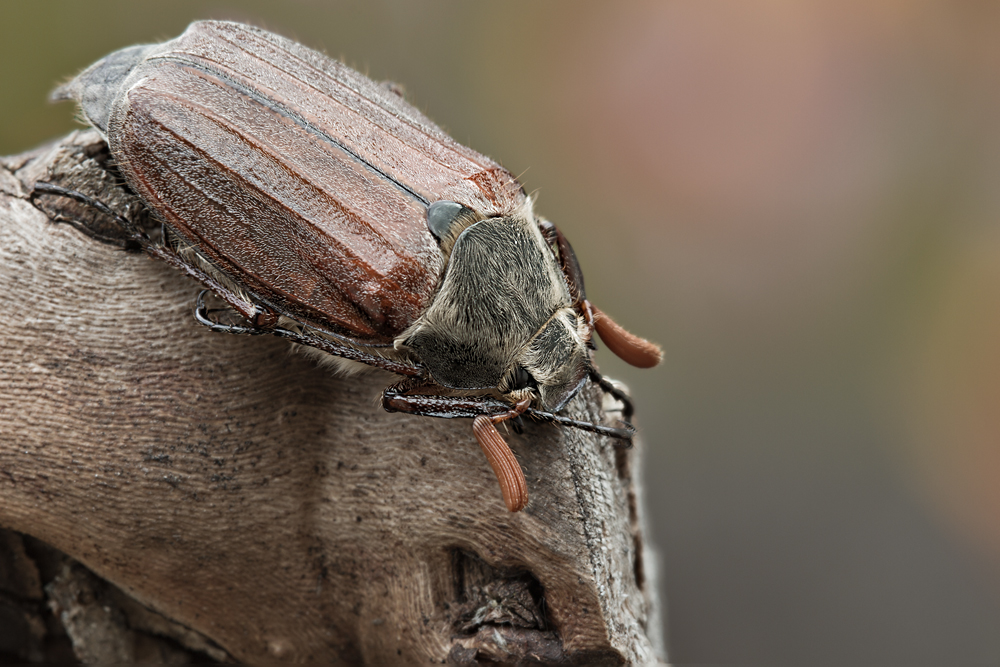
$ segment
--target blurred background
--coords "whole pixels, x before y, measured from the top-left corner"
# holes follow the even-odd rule
[[[1000,4],[987,2],[854,1],[658,2],[609,3],[207,2],[136,3],[103,1],[4,3],[0,29],[0,155],[22,151],[74,129],[72,106],[46,103],[51,87],[115,48],[174,37],[194,18],[245,20],[323,50],[373,77],[402,83],[409,99],[460,141],[499,160],[539,196],[537,208],[571,237],[585,271],[590,299],[629,329],[665,345],[666,362],[654,371],[636,371],[600,351],[601,369],[631,385],[645,442],[646,516],[661,557],[660,583],[673,662],[849,661],[1000,662]]]

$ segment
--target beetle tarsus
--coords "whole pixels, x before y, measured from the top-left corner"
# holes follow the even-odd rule
[[[205,304],[205,296],[210,290],[201,290],[196,300],[195,317],[198,322],[207,327],[214,332],[224,333],[238,335],[257,335],[269,333],[269,331],[254,327],[249,327],[236,325],[224,324],[215,321],[210,318],[210,313],[216,311],[210,311]]]
[[[590,377],[592,381],[599,385],[604,392],[611,394],[613,398],[622,403],[622,422],[630,423],[634,413],[634,405],[629,394],[618,387],[606,378],[596,370],[591,369],[590,373]]]
[[[539,421],[553,423],[594,433],[625,441],[621,448],[630,448],[636,430],[626,422],[621,422],[624,428],[611,427],[572,419],[537,409],[528,409],[525,414]]]

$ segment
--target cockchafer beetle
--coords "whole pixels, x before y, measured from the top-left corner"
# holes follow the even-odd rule
[[[556,227],[533,212],[531,199],[512,175],[490,159],[455,142],[389,86],[377,84],[339,62],[285,38],[240,23],[194,22],[180,37],[161,44],[135,46],[112,53],[57,90],[53,99],[76,99],[84,118],[103,135],[125,180],[163,226],[163,237],[154,241],[144,231],[97,200],[53,184],[37,183],[31,196],[68,196],[115,218],[134,245],[194,277],[247,321],[241,324],[221,323],[198,297],[195,317],[213,330],[241,334],[274,334],[331,355],[343,370],[357,362],[404,376],[382,393],[385,410],[448,418],[473,418],[473,430],[498,479],[509,511],[521,511],[528,498],[523,472],[495,425],[522,416],[604,434],[630,444],[633,430],[583,422],[556,415],[590,378],[622,403],[625,422],[632,414],[631,400],[597,372],[591,359],[593,329],[620,358],[640,368],[660,362],[660,348],[623,330],[586,299],[582,273],[570,243]]]

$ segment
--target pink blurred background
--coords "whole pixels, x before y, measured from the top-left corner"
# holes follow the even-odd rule
[[[176,36],[194,18],[247,20],[326,51],[376,78],[401,82],[411,100],[461,141],[500,160],[538,194],[538,209],[568,233],[581,259],[591,300],[633,331],[664,343],[667,361],[655,371],[637,371],[600,352],[602,370],[629,383],[636,396],[646,449],[647,517],[662,558],[660,572],[671,659],[675,662],[739,661],[1000,662],[1000,4],[979,2],[705,2],[455,4],[177,1],[165,4],[94,1],[5,4],[0,29],[0,155],[24,150],[73,129],[71,106],[44,102],[53,85],[117,47]]]

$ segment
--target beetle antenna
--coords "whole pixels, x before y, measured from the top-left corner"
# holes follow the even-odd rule
[[[596,307],[590,304],[593,313],[594,325],[602,340],[612,352],[627,363],[639,368],[651,368],[659,364],[663,357],[662,349],[656,344],[628,332]]]
[[[507,444],[497,430],[492,419],[484,414],[474,418],[473,431],[497,478],[505,504],[510,512],[517,512],[523,509],[528,501],[527,486],[522,469]]]
[[[530,409],[530,401],[526,399],[516,404],[514,408],[497,415],[478,415],[473,422],[473,432],[496,475],[506,506],[510,512],[517,512],[523,509],[528,501],[528,491],[523,471],[506,442],[496,428],[496,424],[505,423],[511,419],[515,419]]]

